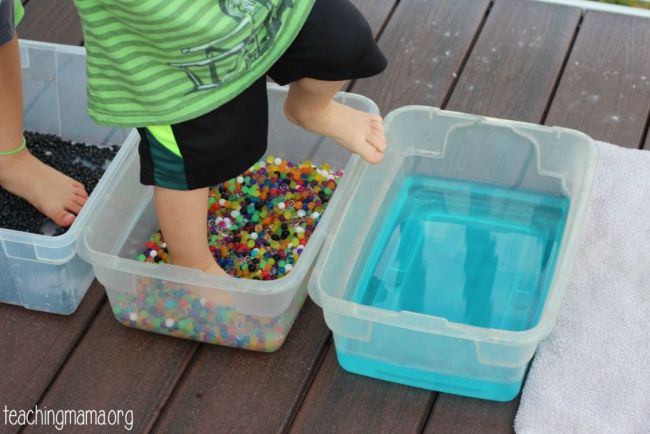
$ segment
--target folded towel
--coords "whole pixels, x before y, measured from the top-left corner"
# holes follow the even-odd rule
[[[600,156],[582,241],[556,326],[550,336],[540,344],[525,386],[515,423],[515,429],[519,434],[563,433],[650,433],[650,152],[626,149],[598,142]]]

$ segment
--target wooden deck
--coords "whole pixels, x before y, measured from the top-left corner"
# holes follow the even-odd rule
[[[242,432],[511,433],[518,402],[496,403],[431,392],[348,374],[338,366],[332,341],[320,309],[308,300],[284,347],[273,355],[201,344],[129,329],[115,322],[101,284],[94,283],[77,312],[69,317],[43,314],[0,304],[0,407],[25,410],[37,405],[55,409],[133,409],[135,416],[134,432]],[[372,97],[384,112],[405,104],[424,104],[473,113],[580,129],[592,137],[632,148],[650,148],[650,20],[581,10],[522,0],[354,0],[368,18],[380,44],[390,60],[390,68],[379,77],[352,84],[351,90]],[[78,45],[83,43],[78,19],[71,0],[29,0],[19,33],[22,38]],[[90,427],[68,427],[65,432],[91,432]],[[17,431],[0,420],[0,433]],[[46,432],[44,428],[24,427],[24,432]]]

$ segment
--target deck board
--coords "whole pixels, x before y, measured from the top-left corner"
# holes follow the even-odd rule
[[[543,3],[513,0],[497,0],[492,9],[446,108],[452,110],[502,118],[533,122],[540,122],[557,81],[580,18],[580,10]]]
[[[434,397],[432,392],[398,384],[385,382],[370,378],[349,373],[341,368],[336,360],[335,352],[331,346],[308,394],[291,428],[291,433],[394,433],[419,433],[429,413]]]
[[[64,316],[31,311],[19,306],[0,305],[0,364],[2,371],[0,378],[0,404],[11,409],[28,409],[35,405],[74,348],[96,313],[98,307],[105,299],[103,288],[95,283],[89,290],[76,312],[70,316]],[[16,431],[0,422],[0,433]]]
[[[432,2],[425,0],[414,0],[400,3],[396,9],[379,43],[380,47],[390,60],[386,71],[378,76],[359,81],[354,88],[355,92],[368,96],[375,101],[384,113],[406,104],[416,104],[440,106],[443,102],[461,68],[467,52],[478,31],[490,3],[485,0],[447,0]]]
[[[640,148],[643,142],[646,122],[650,113],[650,42],[649,19],[589,11],[586,15],[551,108],[546,123],[580,130],[596,139],[608,141],[631,148]],[[603,29],[620,29],[610,31]]]
[[[202,346],[194,362],[167,405],[156,427],[156,432],[168,433],[189,432],[254,432],[262,426],[266,432],[282,432],[292,418],[294,410],[311,381],[311,374],[320,362],[321,351],[328,338],[328,331],[319,309],[309,300],[303,308],[284,345],[276,353],[263,353],[206,345]]]
[[[448,395],[441,395],[436,401],[430,418],[424,431],[425,434],[442,434],[451,433],[458,434],[513,433],[513,422],[518,408],[519,400],[517,399],[507,403],[493,402],[478,400],[465,397]]]
[[[105,304],[81,341],[41,401],[38,406],[54,409],[113,409],[134,410],[134,432],[140,432],[151,423],[178,380],[179,373],[183,371],[199,344],[191,341],[168,337],[126,328],[115,320],[109,305]],[[66,432],[87,432],[88,427],[67,427]],[[47,427],[32,427],[24,432],[47,432]]]

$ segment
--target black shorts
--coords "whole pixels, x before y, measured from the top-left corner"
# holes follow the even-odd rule
[[[268,123],[268,103],[266,89],[266,77],[261,77],[248,88],[232,100],[209,113],[194,119],[164,127],[140,128],[141,182],[146,185],[153,185],[176,190],[188,190],[212,186],[241,174],[263,156],[267,147]],[[377,45],[367,22],[361,13],[347,0],[317,0],[303,27],[292,44],[266,74],[282,86],[303,78],[331,81],[339,81],[363,78],[378,74],[385,69],[387,62]],[[165,135],[177,144],[173,152],[158,139]]]
[[[15,33],[15,21],[14,0],[0,0],[0,45],[3,45],[8,42],[12,39]]]

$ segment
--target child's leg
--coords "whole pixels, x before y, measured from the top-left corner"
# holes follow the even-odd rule
[[[15,35],[11,41],[0,46],[0,105],[2,112],[0,119],[0,186],[26,200],[57,224],[63,226],[70,226],[88,197],[82,184],[79,183],[46,165],[29,153],[27,148],[15,153],[11,152],[20,148],[23,140],[23,128],[22,111],[23,107],[21,78],[17,39]]]
[[[356,153],[371,163],[379,163],[383,158],[386,145],[382,118],[378,115],[365,113],[336,102],[332,99],[345,82],[341,81],[324,81],[308,78],[304,78],[290,84],[289,94],[285,103],[285,113],[290,121],[310,131],[332,138],[344,147],[352,152]]]
[[[218,266],[209,249],[207,238],[207,208],[209,192],[208,188],[204,188],[184,191],[155,187],[154,196],[157,214],[163,235],[170,251],[170,262],[176,265],[198,269],[215,275],[226,276],[226,272]]]
[[[207,212],[209,189],[205,188],[184,191],[155,187],[154,196],[157,214],[162,232],[170,253],[170,263],[176,265],[198,269],[217,276],[227,276],[226,272],[217,264],[209,248],[207,238]],[[206,299],[217,305],[232,305],[232,299],[227,293],[208,288],[193,286],[186,288],[195,295]]]

